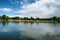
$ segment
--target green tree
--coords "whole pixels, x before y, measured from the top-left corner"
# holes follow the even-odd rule
[[[34,20],[34,18],[32,17],[29,19]]]
[[[51,18],[53,21],[57,21],[57,17],[55,16]]]
[[[1,21],[1,17],[0,15],[0,19]]]
[[[6,20],[9,20],[9,16],[6,16]]]
[[[13,20],[19,20],[21,18],[19,17],[12,17]]]
[[[40,20],[40,18],[38,17],[34,20]]]
[[[58,22],[60,22],[60,17],[58,17]]]
[[[29,18],[27,17],[22,18],[25,20],[29,20]]]
[[[2,15],[2,20],[6,20],[6,15]]]

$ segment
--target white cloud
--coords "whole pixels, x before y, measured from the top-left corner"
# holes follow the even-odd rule
[[[60,5],[59,1],[53,0],[38,0],[40,1],[36,1],[35,3],[25,5],[21,8],[24,8],[22,10],[18,10],[17,13],[20,13],[24,15],[22,16],[24,16],[31,17],[29,16],[38,17],[48,17],[48,16],[53,14],[53,16],[57,8],[58,7],[55,7]]]
[[[0,11],[7,12],[12,12],[13,10],[14,9],[6,8],[0,8]]]
[[[20,6],[22,9],[16,11],[16,10],[14,10],[10,8],[0,8],[0,11],[3,11],[3,12],[10,12],[11,13],[12,12],[14,14],[15,13],[15,15],[14,16],[18,15],[17,16],[20,16],[20,17],[30,17],[33,16],[33,17],[40,17],[41,19],[42,17],[60,16],[60,11],[59,10],[60,10],[60,1],[59,0],[35,0],[35,2],[34,3],[32,3],[31,4],[28,2],[28,0],[23,0],[23,1],[21,1],[21,2],[17,0],[10,0],[10,2],[12,2],[14,4],[16,3],[16,4],[18,3],[21,4],[22,6]],[[20,2],[20,3],[19,3]]]

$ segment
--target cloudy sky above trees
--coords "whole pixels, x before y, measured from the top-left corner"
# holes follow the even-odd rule
[[[47,17],[60,16],[60,0],[0,0],[0,15],[4,15],[3,14],[10,16],[14,16],[25,17],[32,17],[30,16],[34,17],[38,17],[43,18]]]

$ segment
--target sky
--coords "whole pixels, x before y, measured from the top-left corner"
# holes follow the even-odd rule
[[[47,18],[51,17],[56,16],[60,17],[60,0],[0,0],[0,15],[6,15],[11,17],[15,16],[13,17],[17,16],[22,17],[32,17],[30,16],[34,17]]]

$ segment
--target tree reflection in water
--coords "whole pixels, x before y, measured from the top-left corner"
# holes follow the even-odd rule
[[[2,22],[1,22],[3,26],[9,25],[8,24],[8,22],[4,21]]]

